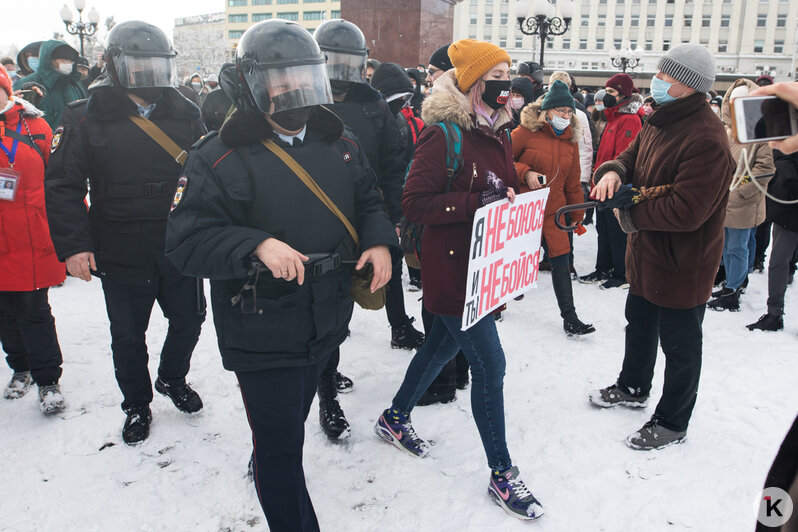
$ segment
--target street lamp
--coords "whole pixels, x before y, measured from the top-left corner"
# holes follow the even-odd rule
[[[64,4],[59,13],[68,33],[74,35],[78,35],[80,42],[80,55],[84,58],[84,36],[93,36],[96,32],[98,23],[100,18],[99,14],[93,6],[87,16],[89,22],[82,22],[82,12],[85,8],[86,4],[86,0],[73,0],[79,15],[77,23],[73,19],[73,15],[70,9]]]
[[[573,1],[558,2],[560,9],[560,17],[555,16],[556,12],[555,7],[546,0],[533,0],[532,5],[532,16],[528,17],[529,11],[529,1],[521,0],[514,5],[514,11],[520,31],[526,35],[540,35],[540,67],[544,65],[543,60],[545,44],[549,35],[557,36],[562,35],[569,29],[575,10],[575,5]]]
[[[617,68],[621,68],[625,74],[627,67],[632,69],[636,67],[643,54],[642,49],[638,46],[632,49],[629,41],[624,39],[620,50],[613,47],[609,53],[612,64]]]

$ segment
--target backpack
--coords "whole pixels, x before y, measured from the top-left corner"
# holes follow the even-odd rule
[[[431,125],[439,127],[443,130],[446,142],[446,168],[447,182],[443,192],[446,193],[450,191],[453,181],[462,169],[464,163],[462,155],[462,132],[459,126],[450,122],[438,122]],[[420,269],[420,260],[421,238],[423,231],[423,226],[416,223],[408,222],[403,216],[400,226],[400,245],[405,256],[406,261],[409,267]],[[405,183],[413,162],[411,158],[405,173]]]

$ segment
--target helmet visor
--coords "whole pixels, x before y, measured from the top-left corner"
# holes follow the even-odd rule
[[[123,54],[113,59],[114,66],[121,85],[126,88],[159,87],[177,87],[177,77],[175,57],[134,56]]]
[[[336,80],[349,82],[364,83],[367,58],[367,55],[357,55],[339,52],[325,51],[327,58],[327,70],[330,80]]]
[[[317,63],[280,67],[256,68],[244,73],[247,84],[258,107],[264,114],[271,114],[292,109],[323,104],[331,104],[333,100],[330,86],[323,63]]]

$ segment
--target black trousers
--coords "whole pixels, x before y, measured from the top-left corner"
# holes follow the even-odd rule
[[[389,323],[393,327],[399,327],[406,323],[408,317],[406,313],[402,283],[402,272],[404,260],[404,256],[400,249],[391,245],[390,250],[392,262],[392,275],[390,280],[386,286],[386,297],[385,308]]]
[[[688,309],[671,309],[658,306],[639,296],[628,294],[625,311],[627,322],[624,360],[618,383],[621,388],[630,390],[637,395],[646,395],[650,393],[657,355],[658,340],[666,357],[663,392],[652,419],[656,419],[663,427],[677,431],[686,431],[696,401],[702,361],[702,325],[705,309],[704,304]]]
[[[596,271],[606,271],[613,270],[612,275],[618,277],[625,277],[625,256],[627,236],[620,227],[619,223],[611,210],[597,211],[596,212],[596,223],[598,238],[598,244],[596,266]]]
[[[11,369],[17,372],[30,371],[32,378],[38,386],[57,383],[62,373],[62,355],[57,337],[54,320],[48,300],[48,288],[38,290],[22,292],[0,292],[0,342],[7,355],[6,360]]]
[[[146,341],[146,334],[153,306],[156,300],[169,323],[167,333],[161,352],[158,376],[163,380],[183,380],[189,371],[190,359],[199,337],[205,314],[198,313],[197,280],[192,277],[183,277],[171,281],[159,276],[152,286],[131,285],[103,279],[102,283],[110,326],[112,341],[111,345],[116,378],[123,395],[122,410],[147,405],[152,401],[153,393],[148,367],[148,355]]]
[[[306,366],[236,373],[252,433],[254,453],[254,478],[258,497],[271,532],[312,532],[320,529],[306,485],[303,464],[304,423],[307,418],[317,387],[320,374],[327,364],[327,357],[323,357],[313,364]]]
[[[758,259],[764,262],[766,254],[766,250],[770,244],[772,223],[766,220],[757,226],[756,235],[756,243],[755,260]]]

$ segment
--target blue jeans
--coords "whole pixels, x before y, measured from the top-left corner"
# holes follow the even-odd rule
[[[755,228],[745,229],[740,229],[724,228],[723,262],[726,273],[726,287],[735,290],[739,288],[752,267],[755,253]]]
[[[506,443],[503,398],[503,379],[505,372],[505,359],[496,328],[495,321],[491,314],[483,318],[466,331],[460,331],[461,319],[457,317],[435,315],[431,330],[425,342],[414,356],[408,368],[404,379],[392,403],[393,407],[402,412],[409,414],[421,396],[444,367],[461,349],[471,367],[472,378],[471,397],[472,411],[485,451],[489,467],[494,470],[503,471],[512,465]]]

